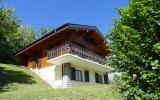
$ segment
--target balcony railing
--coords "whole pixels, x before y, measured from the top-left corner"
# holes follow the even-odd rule
[[[90,60],[96,62],[100,64],[104,64],[102,65],[106,64],[106,59],[103,57],[87,49],[85,49],[75,44],[71,43],[67,43],[63,44],[54,48],[51,49],[47,51],[47,56],[48,60],[54,58],[65,54],[68,53],[79,56],[79,57]]]

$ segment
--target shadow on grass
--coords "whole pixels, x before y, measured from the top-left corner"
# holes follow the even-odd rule
[[[5,69],[3,66],[0,66],[0,92],[5,92],[9,90],[8,84],[14,83],[27,84],[32,84],[37,82],[33,80],[33,77],[22,71],[17,71]]]

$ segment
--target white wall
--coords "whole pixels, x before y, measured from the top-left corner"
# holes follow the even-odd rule
[[[62,78],[62,66],[56,66],[55,69],[55,77],[54,88],[62,88],[63,86],[62,81],[63,83]]]
[[[52,66],[44,68],[39,69],[37,68],[32,69],[34,68],[30,69],[34,72],[41,78],[53,87],[54,87],[55,74],[55,70],[56,66],[57,65]]]
[[[84,67],[81,67],[71,64],[71,66],[78,70],[81,70],[82,72],[83,81],[82,82],[80,81],[70,80],[68,76],[63,76],[62,78],[62,66],[60,66],[56,65],[44,68],[38,69],[30,69],[34,72],[41,78],[49,84],[54,88],[64,88],[69,87],[80,86],[89,85],[98,84],[95,81],[95,72],[101,75],[102,75],[102,81],[104,84],[104,74],[106,73],[99,72],[94,70],[88,69],[83,66]],[[85,82],[84,70],[88,70],[89,72],[89,82]]]

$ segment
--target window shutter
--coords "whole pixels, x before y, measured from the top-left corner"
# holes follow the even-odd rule
[[[89,82],[89,71],[85,70],[84,72],[85,76],[85,82]]]
[[[77,79],[78,77],[78,81],[82,81],[83,80],[82,77],[82,71],[78,70],[76,70],[77,72],[76,76],[77,75],[78,75]]]
[[[104,76],[104,83],[107,84],[109,83],[109,80],[107,72]]]
[[[62,77],[64,76],[63,72],[64,73],[63,69],[64,71],[64,64],[62,64]]]
[[[71,67],[71,80],[76,80],[75,68]]]
[[[99,83],[98,74],[99,73],[95,73],[95,79],[96,83]]]
[[[36,63],[35,61],[36,57],[35,59],[35,54],[32,54],[31,59],[32,57],[32,68],[36,68]]]
[[[98,75],[99,83],[102,83],[102,75]]]
[[[37,67],[40,68],[41,68],[41,61],[42,51],[40,49],[37,54]]]

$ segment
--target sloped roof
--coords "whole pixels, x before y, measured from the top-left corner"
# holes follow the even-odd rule
[[[32,46],[33,46],[47,38],[51,37],[52,36],[57,33],[59,33],[57,32],[65,28],[76,28],[80,29],[93,30],[97,31],[101,36],[103,40],[107,43],[106,39],[104,37],[100,32],[96,26],[83,25],[79,24],[67,23],[63,25],[52,31],[40,38],[35,41],[27,46],[20,50],[16,53],[15,52],[15,56],[17,56],[23,52],[28,49]]]

